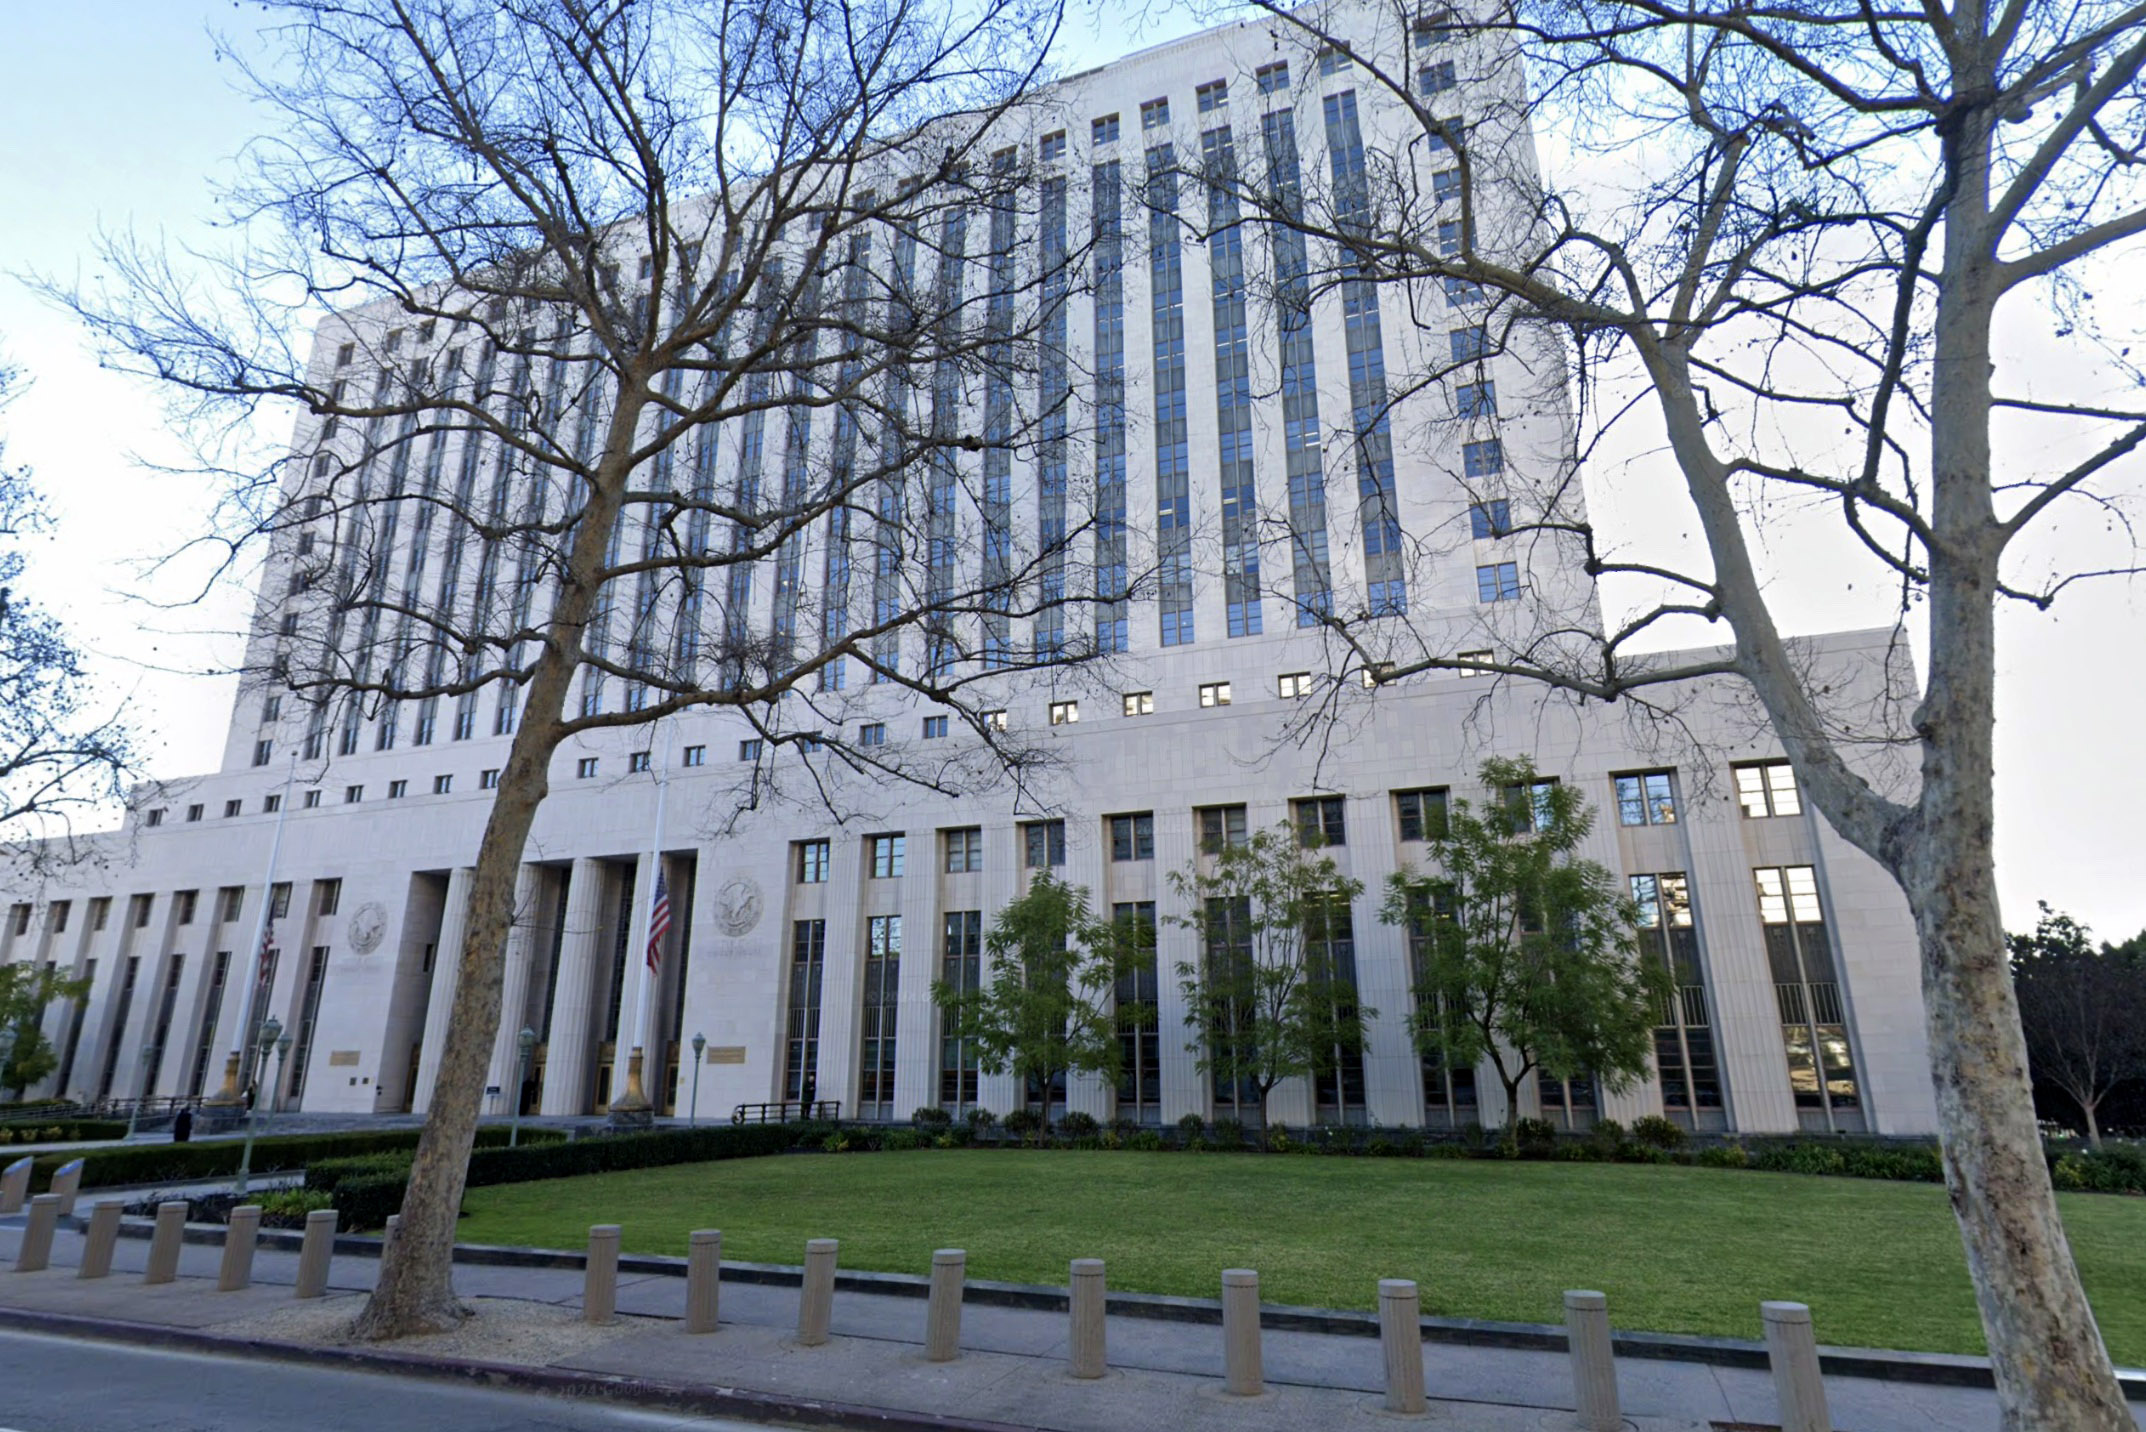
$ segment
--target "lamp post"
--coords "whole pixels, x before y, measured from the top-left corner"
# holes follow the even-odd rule
[[[241,1161],[236,1178],[235,1193],[242,1196],[247,1192],[253,1146],[257,1132],[261,1097],[256,1083],[251,1107],[249,1111]],[[263,1023],[256,1040],[254,1053],[263,1064],[268,1052],[276,1043],[282,1032],[280,1022],[271,1016]],[[249,1074],[258,1073],[257,1069],[249,1069]]]
[[[509,1148],[517,1147],[523,1095],[528,1083],[530,1062],[537,1039],[534,1029],[524,1026],[517,1038],[520,1054],[520,1075],[513,1094],[513,1111],[510,1126]]]
[[[702,1033],[696,1032],[691,1042],[694,1055],[694,1060],[689,1111],[689,1125],[697,1126],[697,1091],[704,1051],[707,1041]]]
[[[138,1117],[142,1101],[146,1094],[144,1086],[148,1077],[152,1052],[146,1045],[140,1052],[138,1063],[137,1096],[131,1103],[126,1140],[131,1141],[137,1133]]]
[[[284,1092],[287,1061],[293,1044],[293,1036],[285,1034],[276,1041],[277,1060],[276,1075],[273,1087],[273,1106],[270,1112],[280,1112],[280,1102]]]

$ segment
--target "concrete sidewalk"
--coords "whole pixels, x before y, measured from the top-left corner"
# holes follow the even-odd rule
[[[466,1298],[509,1300],[487,1305],[504,1334],[512,1309],[547,1310],[548,1326],[487,1345],[478,1329],[431,1355],[422,1344],[398,1345],[391,1352],[625,1379],[642,1388],[738,1388],[798,1403],[831,1401],[966,1422],[1076,1432],[1168,1427],[1173,1432],[1274,1432],[1311,1427],[1337,1432],[1409,1423],[1381,1409],[1382,1351],[1376,1338],[1271,1329],[1263,1335],[1267,1393],[1251,1400],[1222,1394],[1222,1330],[1209,1324],[1117,1316],[1108,1318],[1110,1374],[1099,1381],[1075,1380],[1066,1371],[1067,1318],[1063,1312],[968,1303],[963,1312],[961,1358],[938,1365],[922,1359],[925,1305],[918,1297],[838,1291],[830,1344],[808,1349],[793,1342],[799,1295],[795,1286],[724,1279],[719,1332],[697,1337],[682,1333],[685,1280],[664,1273],[621,1273],[614,1327],[585,1330],[576,1320],[583,1283],[579,1268],[464,1264],[457,1267],[456,1288]],[[253,1287],[232,1294],[214,1291],[220,1249],[205,1242],[185,1246],[178,1283],[145,1288],[146,1239],[121,1238],[110,1279],[84,1282],[75,1276],[83,1239],[70,1227],[56,1238],[51,1269],[30,1275],[12,1272],[20,1221],[0,1225],[0,1310],[113,1320],[229,1336],[235,1352],[319,1337],[337,1319],[353,1315],[378,1266],[371,1256],[337,1256],[327,1304],[295,1302],[296,1253],[263,1246],[256,1255]],[[1569,1366],[1564,1352],[1433,1343],[1424,1346],[1432,1415],[1446,1425],[1499,1432],[1573,1425]],[[1626,1423],[1645,1432],[1776,1424],[1771,1379],[1761,1370],[1627,1356],[1618,1365]],[[1993,1392],[1832,1375],[1827,1387],[1835,1425],[1850,1432],[1924,1432],[1997,1426]]]

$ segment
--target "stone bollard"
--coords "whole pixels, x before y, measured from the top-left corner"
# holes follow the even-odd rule
[[[144,1278],[144,1284],[169,1284],[176,1278],[188,1209],[187,1202],[175,1200],[159,1203]]]
[[[78,1277],[82,1279],[100,1279],[109,1275],[124,1206],[122,1200],[106,1199],[95,1203],[87,1224],[82,1259],[78,1268]]]
[[[687,1266],[687,1305],[685,1329],[688,1334],[707,1334],[716,1331],[718,1320],[722,1236],[720,1230],[698,1230],[690,1233]]]
[[[21,1211],[27,1199],[34,1161],[31,1156],[23,1156],[6,1166],[4,1172],[0,1172],[0,1216],[10,1215]]]
[[[62,1200],[59,1195],[47,1193],[34,1196],[31,1200],[28,1220],[19,1246],[15,1269],[18,1273],[42,1271],[47,1268]]]
[[[1225,1392],[1239,1396],[1257,1396],[1263,1391],[1263,1374],[1258,1276],[1255,1270],[1229,1269],[1222,1272],[1222,1307],[1225,1360]]]
[[[797,1341],[801,1346],[818,1346],[828,1342],[839,1242],[833,1239],[808,1239],[802,1279]]]
[[[584,1282],[584,1321],[593,1324],[608,1323],[615,1315],[621,1230],[620,1225],[594,1225],[589,1229]]]
[[[1605,1295],[1598,1291],[1567,1291],[1564,1295],[1568,1349],[1571,1362],[1578,1425],[1588,1432],[1618,1432],[1622,1425],[1613,1348]]]
[[[1378,1284],[1381,1337],[1385,1369],[1385,1410],[1402,1414],[1419,1414],[1427,1411],[1419,1293],[1415,1281],[1383,1278]]]
[[[55,1171],[49,1191],[61,1199],[59,1210],[61,1216],[73,1216],[84,1168],[84,1159],[77,1158],[61,1166]]]
[[[1818,1358],[1811,1315],[1807,1304],[1768,1300],[1761,1304],[1762,1326],[1779,1407],[1779,1419],[1783,1432],[1833,1432]]]
[[[951,1361],[958,1356],[966,1252],[955,1249],[942,1249],[934,1251],[929,1290],[925,1344],[926,1359],[935,1362]]]
[[[233,1208],[228,1215],[217,1289],[224,1292],[243,1290],[250,1286],[252,1265],[257,1244],[261,1213],[260,1205],[248,1204]]]
[[[1069,1290],[1071,1375],[1078,1378],[1099,1378],[1104,1376],[1107,1364],[1105,1320],[1106,1304],[1105,1263],[1100,1259],[1085,1258],[1071,1260]]]
[[[307,1213],[294,1296],[303,1300],[323,1297],[327,1287],[338,1224],[338,1212],[332,1208],[311,1210]]]

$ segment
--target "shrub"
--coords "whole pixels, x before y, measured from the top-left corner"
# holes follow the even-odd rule
[[[950,1149],[958,1146],[960,1141],[952,1130],[942,1133],[933,1138],[931,1146],[941,1149]]]
[[[1634,1121],[1630,1131],[1632,1138],[1642,1145],[1663,1150],[1672,1150],[1682,1147],[1687,1139],[1686,1131],[1672,1120],[1660,1115],[1646,1115]]]
[[[203,1181],[236,1172],[244,1141],[229,1139],[181,1144],[127,1145],[87,1150],[79,1155],[64,1150],[40,1155],[33,1168],[32,1191],[44,1191],[57,1167],[78,1155],[84,1159],[83,1188]],[[256,1174],[302,1170],[321,1159],[390,1151],[413,1152],[421,1131],[409,1128],[266,1137],[255,1140],[252,1170]],[[566,1136],[552,1129],[526,1129],[520,1137],[524,1148],[560,1144]],[[476,1143],[480,1150],[503,1145],[510,1134],[505,1127],[489,1126],[477,1130]]]
[[[1193,1148],[1199,1145],[1205,1133],[1205,1120],[1197,1113],[1188,1113],[1176,1121],[1180,1139],[1185,1147]]]
[[[926,1147],[926,1137],[918,1130],[891,1129],[880,1136],[879,1147],[882,1152],[910,1152]]]
[[[1747,1166],[1748,1156],[1742,1145],[1732,1141],[1717,1147],[1709,1147],[1698,1152],[1698,1161],[1701,1166],[1713,1168],[1743,1168]]]
[[[1481,1148],[1485,1141],[1485,1128],[1479,1121],[1471,1120],[1464,1123],[1459,1130],[1460,1139],[1470,1148]]]
[[[1473,1145],[1447,1141],[1441,1141],[1430,1144],[1425,1151],[1426,1156],[1435,1159],[1468,1159],[1477,1151]]]
[[[1120,1114],[1112,1119],[1110,1127],[1122,1139],[1141,1130],[1143,1126],[1137,1119],[1129,1115]]]
[[[914,1110],[911,1117],[912,1123],[921,1130],[942,1131],[949,1127],[952,1121],[951,1116],[944,1108],[934,1105],[925,1105]]]
[[[1215,1147],[1219,1149],[1235,1151],[1243,1148],[1246,1142],[1246,1127],[1242,1121],[1234,1118],[1215,1119],[1210,1127],[1210,1138]]]
[[[1367,1142],[1364,1149],[1365,1154],[1372,1157],[1394,1157],[1401,1153],[1400,1147],[1391,1139],[1382,1134],[1372,1136]]]
[[[1518,1156],[1524,1158],[1546,1158],[1550,1156],[1556,1141],[1556,1129],[1549,1121],[1538,1118],[1522,1118],[1514,1126],[1512,1139],[1516,1146]]]
[[[333,1200],[327,1192],[307,1188],[277,1190],[266,1193],[255,1200],[261,1208],[263,1225],[273,1227],[303,1226],[308,1212],[333,1207]]]
[[[1625,1141],[1625,1130],[1617,1120],[1609,1118],[1599,1118],[1588,1132],[1588,1144],[1596,1157],[1607,1160],[1614,1160],[1621,1155]]]
[[[1845,1171],[1845,1161],[1839,1149],[1823,1145],[1791,1141],[1763,1146],[1752,1152],[1749,1166],[1767,1171],[1796,1173],[1812,1175],[1837,1175]]]
[[[965,1116],[965,1122],[972,1135],[979,1135],[988,1130],[998,1123],[997,1117],[991,1110],[981,1107],[969,1109]]]
[[[1137,1128],[1123,1136],[1124,1147],[1130,1151],[1143,1152],[1154,1152],[1162,1150],[1164,1146],[1162,1135],[1158,1130],[1150,1128]]]
[[[1060,1122],[1060,1130],[1069,1137],[1084,1137],[1098,1134],[1101,1129],[1100,1123],[1093,1115],[1080,1111],[1067,1112]]]
[[[1008,1133],[1027,1138],[1041,1130],[1044,1123],[1042,1116],[1033,1109],[1025,1106],[1012,1109],[1000,1123]]]

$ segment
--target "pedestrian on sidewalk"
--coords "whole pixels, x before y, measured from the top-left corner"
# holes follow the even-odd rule
[[[173,1123],[173,1142],[178,1143],[186,1143],[190,1141],[193,1125],[193,1115],[191,1106],[183,1106],[178,1110]]]

